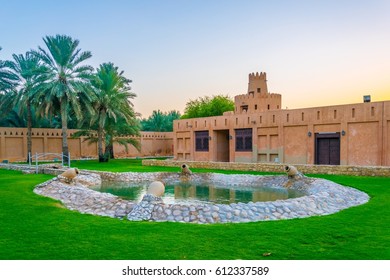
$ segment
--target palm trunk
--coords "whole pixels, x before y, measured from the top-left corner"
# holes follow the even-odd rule
[[[99,162],[104,162],[105,160],[104,161],[103,144],[103,130],[99,124],[98,131],[98,154]]]
[[[114,159],[113,145],[112,143],[107,143],[105,147],[105,156],[109,158],[110,159]]]
[[[68,157],[69,151],[68,147],[67,134],[67,103],[65,98],[62,98],[60,104],[61,117],[62,127],[62,150],[63,156],[62,156],[64,164],[67,164],[68,162]]]
[[[106,114],[105,113],[104,110],[101,112],[99,112],[98,129],[98,154],[99,162],[105,162],[109,160],[105,157],[104,153],[103,148],[103,128],[104,130],[102,119],[102,115]]]
[[[30,157],[32,154],[32,115],[30,102],[28,102],[27,105],[27,163],[30,163]]]

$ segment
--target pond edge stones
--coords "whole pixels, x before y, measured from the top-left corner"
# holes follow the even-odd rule
[[[147,194],[143,196],[142,201],[135,206],[132,210],[127,216],[127,219],[131,221],[139,221],[150,220],[156,205],[164,204],[161,197],[165,191],[165,187],[163,183],[159,181],[153,181],[148,187]]]
[[[129,182],[148,179],[152,182],[167,178],[181,178],[181,173],[168,173],[158,172],[145,174],[133,172],[122,173],[98,172],[88,173],[83,171],[69,185],[55,178],[37,186],[33,191],[38,194],[60,200],[69,209],[83,213],[127,219],[133,221],[164,221],[198,223],[233,223],[301,218],[319,215],[328,215],[350,207],[367,203],[370,197],[365,193],[353,188],[345,187],[330,181],[323,179],[308,178],[304,176],[299,176],[288,179],[284,176],[230,175],[211,173],[200,175],[196,173],[184,177],[195,177],[190,179],[208,178],[218,182],[244,182],[255,183],[268,182],[274,180],[281,186],[303,190],[307,194],[301,197],[282,200],[262,202],[234,203],[228,205],[207,203],[199,204],[165,204],[161,198],[151,193],[146,194],[140,202],[128,201],[107,193],[101,193],[93,190],[88,187],[101,183],[100,177],[108,178],[122,178]]]

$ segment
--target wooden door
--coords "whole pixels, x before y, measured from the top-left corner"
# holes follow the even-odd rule
[[[334,165],[340,165],[340,133],[328,133],[326,134],[316,134],[316,157],[315,164]]]

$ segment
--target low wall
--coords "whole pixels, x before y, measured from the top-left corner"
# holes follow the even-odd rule
[[[128,150],[116,143],[114,145],[114,154],[116,158],[131,157],[160,156],[173,156],[173,132],[141,132],[139,137],[133,137],[140,142],[141,149],[139,151],[131,145],[128,146]],[[5,161],[12,162],[23,161],[27,161],[27,128],[8,128],[0,127],[0,162]],[[62,129],[47,129],[33,128],[31,136],[32,138],[32,154],[39,153],[55,153],[60,154],[62,151]],[[72,159],[81,158],[97,158],[97,143],[89,143],[85,137],[74,138],[71,136],[79,130],[68,129],[68,143],[70,155]],[[46,158],[46,160],[53,160],[53,158]],[[58,155],[54,157],[58,158]]]
[[[260,163],[244,163],[222,162],[205,162],[185,161],[163,160],[142,160],[142,164],[146,166],[175,166],[179,167],[183,164],[187,164],[191,168],[217,169],[226,170],[251,171],[284,173],[284,164]],[[342,175],[365,176],[377,176],[390,177],[390,167],[355,166],[323,165],[316,165],[294,164],[295,167],[301,172],[305,174],[329,174]]]

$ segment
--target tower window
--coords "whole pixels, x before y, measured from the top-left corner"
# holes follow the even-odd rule
[[[261,93],[261,88],[257,88],[257,93]]]
[[[255,105],[255,110],[257,110],[257,105]]]
[[[270,109],[270,105],[268,103],[267,107],[269,111]]]

